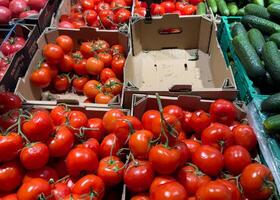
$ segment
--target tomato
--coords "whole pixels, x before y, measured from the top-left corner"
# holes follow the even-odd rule
[[[43,88],[45,88],[49,86],[51,82],[52,78],[51,76],[51,72],[49,68],[46,68],[45,67],[37,69],[31,73],[30,78],[31,83],[38,87]]]
[[[85,10],[83,13],[83,15],[87,23],[87,25],[92,25],[97,19],[97,12],[94,10]]]
[[[119,140],[121,144],[125,144],[127,142],[129,135],[133,133],[133,131],[137,130],[141,130],[142,129],[142,125],[141,123],[136,117],[132,116],[122,116],[116,121],[114,131]],[[135,130],[131,130],[131,128],[133,129]],[[133,127],[130,127],[131,126]]]
[[[218,123],[212,123],[210,126],[203,130],[201,137],[202,144],[207,145],[213,146],[219,150],[223,150],[233,145],[234,145],[234,139],[232,131],[225,125]]]
[[[109,157],[104,157],[104,158],[100,160],[99,166],[97,171],[97,175],[104,181],[106,186],[114,186],[118,184],[122,181],[124,172],[124,164],[118,157],[114,156],[107,156]]]
[[[98,140],[98,141],[102,141],[101,140],[104,136],[106,132],[105,133],[105,128],[104,128],[102,119],[98,118],[90,118],[92,119],[88,119],[87,125],[86,127],[90,129],[98,129],[96,130],[86,130],[85,132],[85,136],[88,138],[94,138]]]
[[[146,130],[139,130],[135,132],[134,132],[129,139],[129,148],[134,157],[138,159],[146,159],[148,158],[148,154],[151,146],[151,142],[153,137],[153,135],[150,131]]]
[[[43,54],[47,62],[51,64],[56,64],[60,63],[60,62],[63,58],[64,54],[63,49],[59,46],[58,45],[49,43],[50,44],[46,44],[43,49]]]
[[[126,4],[124,0],[112,0],[110,4],[111,9],[116,12],[126,6]]]
[[[184,131],[180,131],[180,132],[177,139],[180,141],[187,139],[186,135]]]
[[[241,124],[239,125],[237,125],[233,130],[234,139],[235,143],[242,146],[248,150],[249,151],[251,151],[256,148],[257,144],[257,139],[255,134],[253,130],[250,126]]]
[[[59,200],[63,199],[67,196],[70,195],[71,191],[70,188],[68,188],[66,183],[62,183],[58,182],[59,183],[55,183],[54,188],[53,187],[52,192],[54,200]]]
[[[142,119],[141,118],[142,124],[144,129],[152,131],[152,123],[153,119],[160,117],[160,112],[156,110],[149,110],[147,111],[143,114]]]
[[[177,181],[171,176],[158,176],[154,178],[150,187],[150,194],[155,192],[159,186],[160,186],[167,183]]]
[[[73,193],[76,194],[80,195],[85,194],[89,194],[93,193],[93,200],[98,200],[103,198],[105,190],[105,186],[104,182],[101,178],[97,176],[92,174],[93,175],[87,175],[78,180],[75,184],[72,190]]]
[[[99,142],[94,138],[89,138],[89,139],[85,141],[81,144],[77,145],[77,147],[83,147],[88,148],[90,149],[98,155],[99,155]]]
[[[73,52],[72,56],[74,59],[74,65],[73,67],[75,72],[79,75],[87,75],[86,64],[87,60],[85,59],[84,58],[82,54],[80,54],[82,53],[78,51],[74,53]]]
[[[125,58],[123,56],[119,55],[115,55],[114,57],[113,55],[113,59],[111,65],[112,70],[114,71],[117,76],[117,77],[121,79],[123,75],[123,70],[125,62]]]
[[[192,116],[192,112],[184,111],[183,112],[183,116],[181,122],[182,129],[186,134],[190,134],[193,130],[191,127],[190,120]]]
[[[19,112],[9,112],[8,116],[7,114],[3,114],[5,115],[0,114],[0,125],[3,130],[9,129],[8,128],[16,123],[17,123],[19,115]]]
[[[125,115],[121,110],[117,109],[112,109],[108,111],[104,114],[103,119],[103,123],[104,127],[107,132],[113,132],[115,129],[115,127],[119,119],[123,116],[125,116]]]
[[[84,10],[90,10],[94,9],[94,0],[80,0],[81,5]]]
[[[171,174],[176,170],[180,163],[181,155],[180,151],[174,148],[173,149],[171,148],[166,147],[163,145],[159,144],[152,147],[149,153],[149,160],[152,164],[154,171],[162,175],[167,175]]]
[[[116,75],[113,71],[113,70],[109,68],[105,68],[101,71],[100,76],[101,83],[105,84],[104,83],[110,78],[115,78],[116,76]]]
[[[115,156],[120,149],[121,147],[121,145],[118,139],[115,134],[111,133],[106,136],[105,137],[101,143],[100,145],[99,154],[101,158],[102,158],[113,155]]]
[[[104,64],[102,60],[92,57],[90,57],[87,61],[86,66],[87,72],[92,75],[99,75],[103,69],[104,68]]]
[[[85,26],[85,21],[81,20],[74,20],[72,23],[75,29],[79,29],[83,26]]]
[[[113,94],[107,93],[98,93],[95,98],[95,103],[102,104],[109,104],[112,99],[114,96]]]
[[[58,69],[56,65],[51,65],[45,62],[44,62],[40,64],[40,68],[43,68],[44,67],[48,69],[49,71],[50,69],[51,78],[52,80],[56,77],[58,73]]]
[[[95,80],[91,80],[87,82],[84,86],[83,91],[84,95],[91,99],[94,99],[99,92],[101,91],[102,87],[101,83]]]
[[[5,41],[2,42],[0,49],[4,55],[4,56],[8,56],[17,52],[24,47],[26,41],[25,40],[23,37],[11,37]]]
[[[129,191],[134,192],[143,192],[149,189],[154,177],[154,173],[153,171],[151,162],[143,160],[137,160],[130,162],[124,173],[124,182],[129,190]]]
[[[180,11],[182,15],[191,15],[195,14],[196,10],[196,6],[190,5],[185,5],[183,9]]]
[[[56,38],[56,42],[63,50],[65,54],[66,54],[72,51],[73,47],[74,47],[74,43],[71,37],[70,37],[66,35],[61,35]]]
[[[93,44],[93,49],[99,53],[101,52],[105,52],[109,50],[110,46],[109,43],[104,40],[98,39],[99,40],[95,40]]]
[[[192,156],[192,160],[194,164],[198,166],[199,169],[207,175],[213,177],[217,176],[220,173],[224,166],[223,156],[220,151],[215,148],[208,145],[201,145]]]
[[[59,65],[59,68],[61,72],[65,72],[66,73],[72,71],[74,67],[75,62],[73,58],[69,55],[65,54]]]
[[[169,182],[161,185],[152,193],[150,193],[150,199],[153,200],[186,200],[188,197],[188,195],[186,191],[182,185],[176,181],[172,182]]]
[[[223,99],[219,99],[210,105],[210,113],[211,119],[213,122],[217,122],[229,125],[237,118],[237,112],[236,108],[233,103]]]
[[[123,46],[119,44],[116,44],[111,46],[111,50],[113,55],[120,54],[124,54],[125,52],[124,47]]]
[[[196,198],[199,200],[233,200],[232,197],[232,193],[224,184],[219,182],[220,181],[212,181],[208,183],[203,185],[200,187],[199,188],[196,194]]]
[[[119,24],[123,24],[128,22],[130,18],[131,14],[130,11],[124,8],[122,8],[118,10],[115,15],[114,21]]]
[[[38,141],[45,141],[49,138],[50,134],[52,134],[54,130],[54,126],[52,120],[50,116],[47,112],[39,111],[36,112],[32,114],[34,115],[32,117],[29,121],[25,121],[22,126],[22,130],[25,135],[29,140],[33,142]]]
[[[242,172],[240,178],[240,183],[244,191],[245,195],[251,199],[257,200],[266,199],[267,199],[272,195],[273,191],[273,186],[267,181],[273,181],[273,179],[270,169],[265,166],[259,163],[253,163],[251,164],[246,166]]]
[[[18,190],[17,192],[17,196],[18,200],[32,200],[37,199],[41,196],[43,195],[46,197],[50,195],[51,193],[51,187],[47,181],[43,179],[39,178],[35,178],[31,180],[30,181],[23,184],[21,186]]]
[[[209,176],[205,175],[200,171],[194,167],[192,166],[184,166],[179,170],[177,175],[177,179],[184,187],[190,196],[191,196],[195,195],[198,188],[207,183],[211,181],[211,179]]]
[[[101,2],[97,4],[97,11],[98,13],[103,10],[109,10],[110,8],[110,4],[103,2]]]
[[[20,98],[16,95],[10,92],[0,92],[0,114],[3,114],[9,111],[14,109],[18,109],[22,107],[22,102]]]
[[[200,3],[201,2],[203,2],[203,0],[189,0],[188,2],[191,4],[196,5]]]
[[[77,93],[81,93],[83,92],[83,88],[85,84],[89,81],[89,78],[85,76],[81,76],[83,77],[76,77],[74,78],[72,83],[73,87],[73,88]]]
[[[217,182],[219,182],[223,184],[223,185],[227,187],[227,189],[231,191],[232,195],[232,200],[241,200],[241,194],[239,190],[235,184],[230,182],[230,181],[225,180],[221,179],[218,179]]]
[[[154,16],[160,15],[164,15],[165,13],[165,8],[161,5],[153,3],[151,6],[151,14]]]
[[[181,141],[184,142],[187,146],[192,156],[201,145],[199,142],[192,139],[186,139]]]
[[[0,6],[0,12],[1,16],[0,21],[1,24],[5,24],[9,23],[9,22],[12,18],[12,13],[8,8],[4,6]]]
[[[86,127],[87,123],[87,117],[83,112],[79,111],[71,111],[69,114],[69,125],[70,125],[72,129],[76,130],[82,128],[82,127]]]
[[[41,168],[36,170],[28,171],[25,175],[23,180],[23,184],[24,183],[31,181],[34,178],[41,178],[47,181],[50,181],[51,178],[53,181],[57,181],[58,180],[58,176],[56,172],[53,168],[46,166],[45,166]]]
[[[18,200],[17,195],[15,194],[11,194],[7,195],[3,197],[1,197],[1,200]]]
[[[22,182],[23,176],[23,170],[21,166],[16,162],[6,162],[0,166],[0,192],[10,192],[17,188]]]
[[[74,29],[75,28],[73,24],[70,22],[69,21],[61,20],[61,21],[58,25],[59,28],[72,29]]]
[[[66,75],[60,74],[62,75],[59,75],[55,78],[53,82],[54,88],[56,92],[63,93],[69,90],[70,86],[70,78]]]
[[[55,126],[58,126],[65,123],[66,121],[66,117],[69,113],[69,112],[66,107],[62,106],[57,106],[53,108],[50,113],[50,116]]]
[[[193,130],[198,133],[202,132],[205,128],[209,126],[211,122],[209,115],[204,111],[202,110],[197,111],[193,112],[193,113],[190,119],[190,125]]]
[[[129,200],[150,200],[149,195],[145,194],[139,194],[134,196]]]
[[[104,63],[104,67],[110,67],[111,65],[112,59],[113,59],[111,54],[106,52],[99,52],[97,56],[99,60],[100,60]]]
[[[237,145],[233,146],[232,146],[225,150],[224,155],[224,159],[225,167],[230,173],[234,175],[238,175],[242,172],[245,167],[251,163],[251,158],[250,154],[244,147]]]
[[[183,120],[184,115],[183,111],[179,106],[175,105],[167,105],[169,106],[165,106],[163,109],[163,113],[165,113],[173,115],[179,120],[181,120],[179,121]],[[165,3],[164,1],[163,3]]]
[[[48,144],[48,146],[51,158],[52,157],[59,157],[66,156],[71,149],[73,147],[75,138],[74,135],[69,128],[65,126],[60,126],[56,131],[56,133],[54,137],[49,139]]]
[[[15,159],[18,155],[19,151],[23,148],[23,141],[21,137],[17,133],[13,132],[12,132],[7,135],[0,135],[0,162],[4,162],[9,161]]]
[[[122,90],[122,84],[120,80],[114,77],[115,78],[111,78],[107,79],[104,85],[104,87],[105,91],[113,94],[116,95],[120,94]]]
[[[136,7],[134,11],[134,14],[135,16],[144,17],[146,16],[146,8],[142,7]]]
[[[177,141],[174,147],[175,149],[176,147],[177,151],[178,149],[181,155],[180,156],[180,162],[179,166],[182,166],[186,164],[191,158],[191,153],[187,146],[184,142],[180,141]]]
[[[97,170],[98,166],[98,158],[95,152],[94,153],[91,149],[83,147],[76,147],[69,152],[66,158],[66,164],[67,170],[69,174],[75,177],[79,175],[80,175],[81,172],[85,171],[89,172],[93,172]]]
[[[47,2],[47,0],[29,0],[28,2],[28,6],[32,8],[33,9],[40,11],[45,5]]]
[[[41,168],[48,162],[49,158],[49,152],[48,148],[45,144],[40,142],[35,142],[37,143],[29,144],[28,146],[24,147],[20,153],[20,160],[25,169],[33,170]]]
[[[175,4],[171,2],[166,1],[159,4],[164,8],[166,14],[167,13],[171,13],[175,11]]]

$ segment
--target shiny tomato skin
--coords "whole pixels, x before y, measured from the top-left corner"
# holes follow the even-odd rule
[[[150,199],[153,200],[185,200],[189,197],[188,196],[187,192],[181,184],[176,181],[172,182],[170,182],[160,185],[156,190],[156,191],[150,194]]]
[[[201,145],[192,156],[192,160],[195,165],[197,165],[198,168],[207,175],[213,177],[215,177],[219,175],[224,166],[224,160],[223,156],[221,152],[215,148],[208,145]]]
[[[150,200],[149,195],[145,194],[139,194],[134,196],[129,200]]]
[[[65,54],[63,58],[58,66],[59,66],[59,70],[62,72],[67,73],[72,71],[74,67],[75,62],[73,58],[69,55]]]
[[[140,159],[147,159],[151,144],[151,141],[153,137],[153,135],[150,131],[146,130],[138,130],[131,135],[129,139],[129,143],[128,144],[131,152],[134,156],[135,158]]]
[[[69,112],[66,107],[62,106],[57,106],[53,108],[50,113],[50,117],[51,117],[53,122],[55,126],[58,126],[66,122],[66,116],[67,116]]]
[[[102,52],[107,52],[109,50],[110,46],[108,42],[104,40],[98,39],[94,41],[93,45],[93,49],[99,53]]]
[[[0,162],[4,162],[9,161],[15,159],[18,155],[19,151],[23,148],[23,140],[19,134],[12,132],[7,135],[0,135]]]
[[[73,88],[75,91],[75,92],[79,93],[83,93],[83,88],[85,84],[89,81],[89,78],[85,76],[81,76],[83,77],[75,77],[73,80],[72,84]]]
[[[104,68],[104,64],[103,61],[94,57],[90,57],[87,61],[86,66],[87,72],[91,75],[99,75]]]
[[[52,188],[52,192],[54,199],[55,200],[61,200],[63,197],[63,199],[67,196],[71,194],[71,192],[70,188],[68,188],[66,183],[62,182],[63,183],[57,182],[59,183],[55,183],[53,190]]]
[[[6,195],[2,197],[1,196],[1,200],[18,200],[17,195],[15,194],[8,194],[10,195]]]
[[[211,122],[209,115],[204,111],[202,110],[197,111],[193,112],[193,113],[190,119],[190,125],[193,130],[198,133],[202,132],[205,128],[209,126]]]
[[[105,137],[101,143],[100,145],[99,152],[99,156],[102,158],[112,155],[116,156],[117,152],[120,150],[121,146],[121,145],[118,139],[115,134],[111,133],[106,136]]]
[[[31,76],[30,74],[30,79],[31,83],[38,87],[43,88],[45,88],[49,86],[51,82],[52,78],[50,69],[46,68],[39,68],[32,72]]]
[[[196,151],[201,145],[202,144],[198,141],[196,141],[192,139],[185,139],[181,141],[184,142],[187,146],[192,156]]]
[[[34,178],[41,178],[47,181],[50,181],[51,178],[53,181],[57,181],[58,180],[58,176],[56,172],[53,168],[46,166],[45,166],[41,168],[36,170],[28,171],[25,175],[23,180],[23,184],[24,183],[28,182]]]
[[[94,0],[81,0],[80,2],[83,9],[86,10],[90,10],[94,9]]]
[[[102,87],[101,83],[97,82],[99,81],[93,80],[89,80],[91,81],[86,82],[83,88],[83,91],[84,95],[90,99],[95,99],[96,95],[99,93],[100,93]]]
[[[192,114],[192,112],[184,111],[183,112],[183,117],[182,117],[183,119],[181,121],[182,130],[188,135],[189,134],[194,130],[191,128],[190,121]]]
[[[109,104],[112,99],[114,96],[114,95],[110,93],[106,93],[100,92],[102,93],[98,93],[95,97],[95,103],[100,104]]]
[[[58,45],[49,43],[50,44],[46,44],[43,49],[43,54],[45,57],[47,62],[51,64],[58,64],[63,58],[64,54],[63,49],[59,46]]]
[[[102,84],[103,84],[110,78],[115,78],[116,76],[116,75],[112,69],[108,68],[104,68],[101,72],[100,75],[100,79]]]
[[[124,173],[124,182],[126,185],[129,191],[134,192],[143,192],[149,189],[154,177],[154,171],[153,171],[151,162],[143,160],[137,160],[130,162]]]
[[[125,52],[124,47],[123,46],[119,44],[116,44],[111,46],[111,51],[113,55],[118,54],[124,54]]]
[[[232,200],[241,200],[241,194],[237,186],[235,186],[237,185],[229,181],[222,179],[218,179],[217,182],[219,182],[226,186],[228,189],[229,190],[231,191],[232,195]]]
[[[255,149],[257,145],[257,139],[253,129],[250,126],[241,124],[239,125],[237,125],[233,130],[234,139],[236,144],[240,145],[247,149],[249,151],[251,151]]]
[[[96,129],[98,130],[86,130],[85,132],[85,136],[88,138],[94,138],[98,140],[99,141],[101,141],[105,135],[106,132],[103,124],[103,120],[99,118],[90,118],[89,120],[88,118],[87,126],[85,127],[89,128]]]
[[[182,108],[178,107],[180,106],[174,105],[167,105],[169,106],[165,106],[163,109],[163,113],[167,113],[173,115],[175,115],[176,118],[181,121],[183,119],[184,115]]]
[[[10,92],[0,92],[0,114],[3,114],[13,109],[21,108],[22,106],[22,102],[20,98],[16,95]]]
[[[97,12],[94,10],[85,10],[83,13],[83,15],[85,19],[85,20],[89,26],[94,23],[97,19]]]
[[[100,146],[98,141],[94,138],[89,138],[89,139],[80,144],[77,145],[77,147],[83,147],[88,148],[90,149],[98,155],[99,155],[99,147],[100,149],[99,145]]]
[[[157,176],[154,178],[149,190],[150,194],[155,192],[159,186],[160,186],[167,183],[176,181],[176,179],[174,177],[170,176]]]
[[[120,94],[122,90],[122,86],[123,86],[121,81],[117,78],[114,77],[112,78],[107,79],[104,85],[104,88],[105,92],[115,94],[113,95],[117,95]]]
[[[174,148],[178,150],[180,153],[180,161],[179,166],[183,166],[184,165],[189,161],[190,161],[191,157],[191,153],[187,146],[184,142],[180,141],[177,141],[175,145],[174,144]]]
[[[164,15],[165,14],[165,10],[164,7],[158,4],[152,4],[151,7],[151,13],[153,16]]]
[[[143,115],[141,120],[142,122],[143,128],[147,130],[152,131],[152,122],[154,118],[159,117],[160,117],[160,112],[156,110],[150,110],[146,111]]]
[[[163,2],[159,5],[163,6],[166,13],[171,13],[175,11],[175,4],[171,2],[166,1],[164,2]]]
[[[56,92],[60,93],[64,93],[69,90],[70,86],[70,82],[69,78],[65,75],[61,74],[63,75],[58,75],[53,81],[53,85]]]
[[[86,114],[80,111],[72,111],[69,113],[68,120],[69,118],[69,123],[72,129],[80,129],[82,127],[86,127],[88,118],[87,118]]]
[[[116,55],[112,57],[114,58],[113,59],[111,65],[112,70],[114,71],[118,78],[122,79],[123,75],[123,69],[125,64],[126,58],[125,60],[124,56],[120,55]]]
[[[86,69],[86,61],[87,61],[84,57],[81,52],[77,51],[76,52],[72,54],[72,56],[74,60],[74,64],[73,68],[75,72],[79,75],[87,75],[88,73]]]
[[[99,60],[100,60],[104,63],[104,67],[110,67],[111,65],[112,60],[113,58],[111,54],[107,52],[100,52],[99,54],[98,52],[98,56],[97,54]]]
[[[119,24],[123,24],[128,22],[130,18],[131,14],[131,12],[129,10],[122,8],[120,9],[116,12],[114,17],[114,21]]]
[[[125,116],[125,115],[121,110],[117,109],[111,109],[111,110],[106,112],[103,117],[103,124],[106,131],[109,132],[109,133],[114,131],[115,129],[116,124],[120,117]]]
[[[65,54],[66,54],[72,51],[73,47],[74,47],[74,43],[71,37],[66,35],[60,35],[60,36],[56,38],[56,42],[63,50]]]

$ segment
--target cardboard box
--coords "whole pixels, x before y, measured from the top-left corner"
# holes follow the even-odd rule
[[[37,63],[39,63],[42,58],[42,50],[44,45],[48,43],[55,43],[55,39],[60,35],[67,35],[71,37],[75,43],[74,45],[74,49],[78,47],[81,42],[95,39],[99,38],[108,41],[110,45],[116,44],[120,44],[124,47],[126,52],[128,52],[128,36],[124,34],[117,31],[112,31],[98,30],[88,27],[84,27],[79,30],[61,29],[49,29],[45,30],[37,41],[38,49],[35,54],[29,66],[26,74],[23,78],[19,79],[15,92],[26,102],[32,104],[41,104],[56,105],[58,102],[71,104],[92,106],[97,107],[121,107],[121,95],[115,96],[112,100],[110,104],[83,103],[86,97],[72,93],[58,94],[53,94],[49,91],[45,92],[41,89],[31,84],[29,78],[32,72],[35,70]]]
[[[200,16],[193,16],[179,17],[176,15],[164,15],[162,18],[152,19],[151,23],[146,23],[144,19],[138,21],[131,24],[131,51],[127,58],[124,74],[123,106],[127,107],[131,105],[131,98],[132,94],[154,94],[158,91],[160,95],[170,96],[174,96],[190,94],[199,96],[210,99],[223,98],[231,100],[236,99],[237,91],[233,75],[230,68],[227,67],[221,50],[216,37],[216,32],[213,27],[213,23],[209,18]]]
[[[9,39],[11,37],[19,36],[25,38],[26,41],[24,47],[16,53],[15,54],[12,59],[10,64],[5,74],[0,82],[0,91],[14,91],[16,85],[19,78],[20,77],[24,76],[30,62],[34,54],[37,49],[36,43],[35,42],[39,36],[39,31],[36,25],[28,25],[16,24],[10,29],[0,29],[0,33],[1,37],[0,42],[1,43],[5,40]]]

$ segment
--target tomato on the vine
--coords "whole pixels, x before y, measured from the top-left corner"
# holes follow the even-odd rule
[[[73,47],[74,47],[74,43],[72,39],[72,38],[67,35],[61,35],[56,38],[56,42],[63,50],[65,54],[66,54],[72,51]]]
[[[48,43],[50,44],[46,44],[43,49],[43,54],[47,62],[51,64],[56,64],[60,63],[60,62],[63,58],[64,54],[63,50],[59,45]]]
[[[90,118],[89,120],[88,118],[87,126],[85,127],[89,128],[89,129],[85,131],[85,136],[88,138],[94,138],[98,140],[99,141],[101,141],[105,135],[105,130],[102,119],[98,118]],[[91,129],[97,129],[95,130],[89,130]]]
[[[156,188],[155,192],[151,193],[150,194],[150,199],[153,200],[167,200],[172,199],[181,200],[185,200],[188,198],[188,194],[187,192],[181,184],[176,181],[172,181],[174,182],[168,182],[164,184],[158,186],[158,188]]]
[[[23,147],[23,140],[19,134],[14,132],[10,132],[12,133],[8,133],[8,135],[0,135],[0,162],[4,162],[9,161],[15,159],[18,155],[18,154]]]
[[[138,159],[146,159],[148,158],[148,154],[150,150],[151,146],[151,142],[153,138],[153,134],[150,131],[146,130],[138,130],[131,135],[129,139],[129,147],[132,154]]]
[[[112,133],[105,136],[105,137],[101,143],[100,145],[99,152],[100,157],[103,158],[108,156],[112,156],[112,155],[116,156],[118,151],[120,150],[121,146],[121,145],[118,139],[114,133]]]
[[[234,139],[235,143],[242,146],[248,150],[249,151],[250,151],[254,150],[257,144],[257,139],[255,134],[253,130],[250,126],[242,124],[238,125],[233,129],[233,131]]]
[[[112,109],[108,111],[104,114],[103,118],[103,122],[104,128],[105,128],[107,132],[113,132],[115,129],[115,127],[117,123],[121,116],[122,117],[126,115],[120,110],[118,109]]]
[[[41,178],[47,181],[53,180],[51,181],[56,181],[58,180],[58,176],[56,172],[53,168],[46,166],[45,166],[41,168],[36,170],[28,171],[25,175],[23,179],[23,183],[29,182],[30,181],[35,178]]]

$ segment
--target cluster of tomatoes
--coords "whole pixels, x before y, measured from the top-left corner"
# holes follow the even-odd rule
[[[106,112],[102,118],[88,118],[87,114],[81,110],[72,110],[63,105],[59,105],[50,110],[40,109],[35,109],[28,111],[20,109],[21,105],[17,97],[10,94],[2,94],[2,102],[6,107],[0,109],[1,114],[8,112],[0,117],[1,127],[11,127],[4,129],[0,138],[0,162],[2,163],[0,173],[0,190],[3,200],[11,199],[22,200],[49,199],[63,199],[82,200],[93,199],[100,200],[116,186],[125,184],[131,195],[131,200],[244,200],[262,200],[269,199],[273,194],[274,185],[270,170],[265,166],[253,160],[255,154],[257,142],[256,137],[251,127],[240,123],[236,121],[237,115],[234,105],[230,102],[223,100],[218,100],[212,103],[209,114],[201,110],[192,112],[186,111],[175,105],[169,105],[163,108],[159,100],[159,110],[149,110],[144,113],[141,120],[133,116],[126,116],[120,109],[113,109]],[[113,195],[112,199],[121,199]]]
[[[2,79],[15,53],[22,49],[25,44],[26,40],[22,37],[10,37],[0,45],[0,80]]]
[[[202,1],[203,0],[194,0],[184,1],[164,0],[160,3],[152,3],[150,7],[152,16],[157,16],[166,14],[170,13],[174,13],[180,15],[191,15],[195,14],[197,9],[196,5]],[[144,1],[136,0],[135,5],[134,15],[141,16],[139,17],[144,17],[146,14],[147,3]]]
[[[116,95],[120,94],[122,90],[123,69],[125,62],[125,56],[124,58],[125,51],[123,46],[118,44],[110,46],[109,43],[104,40],[99,39],[92,41],[83,42],[76,51],[74,48],[74,42],[71,37],[65,35],[61,35],[56,38],[56,44],[50,43],[44,46],[43,51],[44,61],[40,62],[37,69],[30,74],[30,80],[35,86],[48,89],[55,93],[64,93],[70,90],[78,94],[82,93],[88,98],[85,102],[92,102],[106,104]]]
[[[34,15],[38,15],[41,9],[44,7],[48,0],[0,0],[0,24],[8,24],[9,21],[13,18],[18,18],[23,19]]]
[[[77,3],[71,7],[71,13],[68,15],[62,15],[60,18],[60,22],[57,27],[64,28],[79,28],[82,26],[87,26],[96,27],[102,29],[108,29],[113,30],[117,29],[125,24],[129,21],[131,15],[130,10],[132,4],[132,0],[77,0]]]

